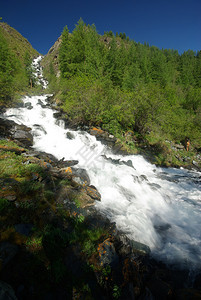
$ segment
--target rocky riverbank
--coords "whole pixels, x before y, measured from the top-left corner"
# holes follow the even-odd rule
[[[56,119],[61,120],[65,123],[66,128],[77,129],[86,131],[92,135],[96,137],[96,139],[107,145],[111,148],[114,153],[124,155],[136,154],[140,154],[144,156],[147,160],[159,166],[165,167],[169,167],[193,169],[201,171],[201,149],[196,148],[192,143],[189,150],[187,152],[185,141],[178,143],[173,141],[167,140],[155,141],[149,142],[142,137],[136,134],[132,131],[127,131],[121,136],[116,137],[99,127],[93,126],[95,124],[85,124],[80,120],[76,118],[72,120],[69,118],[68,114],[64,112],[59,103],[53,96],[49,96],[49,102],[52,107],[57,110],[54,115]]]
[[[1,138],[0,143],[1,168],[0,223],[0,299],[7,299],[164,299],[201,299],[201,278],[199,274],[190,282],[188,271],[171,270],[164,265],[156,262],[149,257],[150,252],[147,246],[130,240],[122,233],[118,231],[115,225],[98,213],[95,207],[96,201],[101,201],[101,196],[95,187],[90,184],[90,180],[86,171],[76,167],[77,161],[58,160],[51,154],[36,151],[32,148],[33,140],[30,128],[4,119],[0,119]],[[116,138],[98,129],[94,128],[88,130],[99,139],[114,146],[116,142]]]

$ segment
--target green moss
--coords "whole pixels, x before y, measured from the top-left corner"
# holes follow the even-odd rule
[[[7,151],[2,151],[1,154],[0,166],[1,172],[0,177],[17,177],[23,175],[25,167],[24,168],[23,164],[25,161],[25,159],[21,156],[15,154],[15,153]]]
[[[3,139],[1,140],[0,141],[0,145],[3,146],[10,148],[13,148],[11,147],[18,149],[23,149],[17,145],[14,141],[11,141]]]

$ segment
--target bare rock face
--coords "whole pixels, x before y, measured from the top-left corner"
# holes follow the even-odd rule
[[[58,57],[59,53],[59,49],[61,42],[61,37],[59,37],[52,47],[50,49],[47,54],[41,62],[41,64],[44,68],[48,67],[51,62],[53,63],[54,70],[57,77],[58,77],[60,76],[59,63]]]

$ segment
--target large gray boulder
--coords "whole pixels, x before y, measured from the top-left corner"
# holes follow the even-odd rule
[[[33,144],[33,137],[31,133],[23,130],[18,130],[13,134],[13,138],[16,140],[17,140],[25,146],[32,146]]]

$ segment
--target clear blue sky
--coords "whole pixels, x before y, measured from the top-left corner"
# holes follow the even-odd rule
[[[0,16],[3,17],[3,21],[6,22],[20,32],[23,36],[27,38],[34,48],[45,55],[60,35],[65,25],[67,25],[71,33],[80,17],[88,24],[95,24],[99,34],[103,34],[104,31],[123,32],[132,39],[138,42],[142,43],[146,42],[160,48],[176,49],[181,53],[189,49],[196,51],[201,50],[201,0],[120,0],[103,0],[99,1],[93,0],[20,0],[0,0]]]

